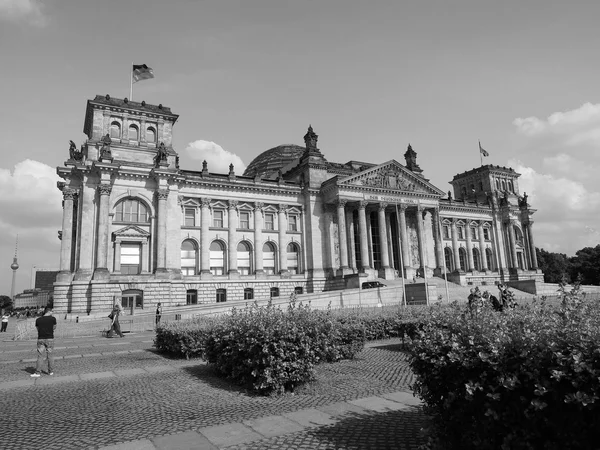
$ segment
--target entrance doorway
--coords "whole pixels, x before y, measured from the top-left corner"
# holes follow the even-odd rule
[[[143,310],[143,291],[139,290],[128,290],[123,292],[121,302],[125,312],[129,312],[129,314],[133,315],[135,310]]]

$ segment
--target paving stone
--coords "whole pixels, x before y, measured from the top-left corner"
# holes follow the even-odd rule
[[[11,381],[0,383],[0,390],[8,390],[19,387],[31,386],[35,384],[35,380],[32,378],[28,378],[30,379],[27,379]]]
[[[79,381],[79,375],[59,376],[54,375],[52,376],[43,376],[36,380],[36,385],[49,385],[68,382]]]
[[[99,357],[103,355],[100,353],[87,353],[82,356],[84,357]]]
[[[118,376],[127,376],[134,375],[145,374],[148,372],[144,369],[140,368],[135,368],[131,369],[115,370],[114,373]]]
[[[152,440],[157,450],[218,450],[218,447],[214,445],[203,435],[193,431],[186,432],[170,435],[161,436],[153,439]]]
[[[375,397],[370,397],[348,401],[352,404],[369,410],[380,412],[396,411],[404,408],[406,406],[390,400],[385,399],[381,397],[373,396]]]
[[[18,362],[20,362],[24,363],[37,362],[37,358],[32,358],[30,359],[23,359]],[[55,358],[56,360],[56,357]]]
[[[154,366],[149,366],[145,367],[145,370],[152,373],[168,371],[174,370],[175,369],[171,366],[165,365],[158,365]]]
[[[99,450],[157,450],[157,448],[150,440],[146,439],[137,440],[108,446],[99,447]]]
[[[62,357],[62,359],[81,358],[83,357],[83,355],[79,354],[76,355],[67,355]]]
[[[332,418],[332,416],[319,410],[314,408],[311,408],[283,414],[283,416],[292,420],[306,427],[312,427],[324,425],[331,425],[336,423],[336,419]]]
[[[105,378],[115,377],[115,373],[111,371],[106,371],[104,372],[88,373],[80,375],[81,380],[93,380]]]
[[[422,404],[421,400],[416,397],[410,393],[398,391],[400,392],[397,392],[382,394],[381,397],[410,406],[421,406]]]
[[[266,417],[245,421],[242,423],[251,428],[263,436],[268,438],[304,430],[305,427],[296,422],[293,421],[282,416],[268,416]]]
[[[332,404],[319,407],[317,409],[325,413],[335,417],[345,415],[351,413],[364,413],[366,410],[363,408],[355,405],[348,402],[337,402]]]
[[[223,447],[251,442],[262,439],[262,436],[241,423],[233,423],[224,425],[202,428],[198,431],[207,438],[211,442],[218,447]]]

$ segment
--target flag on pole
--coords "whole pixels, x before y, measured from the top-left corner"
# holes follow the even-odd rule
[[[479,144],[479,149],[481,154],[485,157],[489,157],[489,153],[484,149],[481,146],[480,141]]]
[[[141,65],[133,65],[132,80],[134,82],[136,82],[148,79],[154,78],[153,69],[148,67],[145,63]]]

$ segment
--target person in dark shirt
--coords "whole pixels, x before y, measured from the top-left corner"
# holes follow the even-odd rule
[[[38,354],[36,366],[36,371],[30,377],[40,377],[44,356],[47,355],[48,367],[48,374],[53,376],[53,357],[52,353],[54,346],[54,331],[56,328],[57,323],[56,318],[52,316],[52,308],[47,306],[44,310],[44,315],[36,320],[36,327],[38,331],[37,350]]]

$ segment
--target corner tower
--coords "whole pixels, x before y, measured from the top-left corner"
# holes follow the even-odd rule
[[[476,201],[480,203],[486,203],[490,194],[496,198],[501,197],[513,200],[512,203],[517,204],[519,196],[518,179],[521,175],[510,168],[492,165],[485,165],[460,174],[455,175],[450,183],[453,187],[454,199],[459,200]]]

